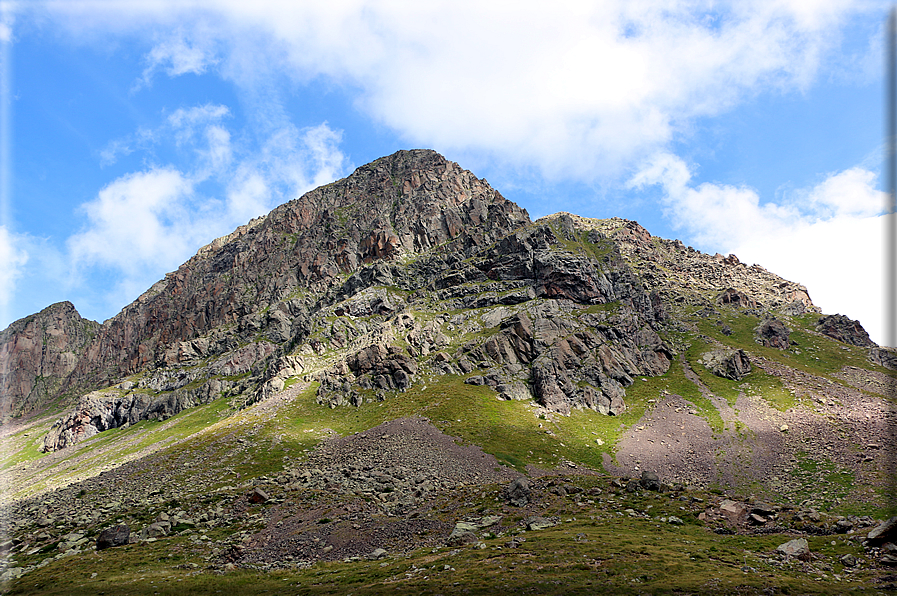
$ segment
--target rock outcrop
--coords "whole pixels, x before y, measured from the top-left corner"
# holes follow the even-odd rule
[[[821,316],[816,325],[816,330],[825,335],[843,343],[861,347],[872,347],[876,346],[858,320],[853,320],[846,316],[840,314]]]
[[[786,326],[779,320],[773,317],[763,318],[760,324],[755,330],[755,336],[757,343],[769,347],[775,348],[781,350],[787,350],[790,346],[790,332]]]

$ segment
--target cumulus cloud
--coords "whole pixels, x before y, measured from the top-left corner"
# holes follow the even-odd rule
[[[838,54],[841,27],[859,12],[881,9],[876,4],[831,0],[708,2],[625,0],[585,3],[579,1],[491,3],[438,0],[417,3],[353,1],[328,3],[225,0],[212,4],[162,0],[151,3],[117,3],[100,13],[81,3],[53,3],[51,7],[70,28],[152,36],[176,23],[176,34],[153,42],[142,81],[162,71],[171,77],[213,69],[245,90],[257,90],[284,76],[303,83],[319,76],[357,89],[357,105],[416,144],[502,157],[507,163],[536,168],[546,174],[588,178],[617,173],[665,145],[696,118],[719,114],[761,90],[804,90],[817,76],[824,57]]]
[[[780,203],[761,202],[758,192],[750,187],[708,183],[692,185],[690,167],[680,158],[667,152],[655,156],[630,180],[629,187],[636,189],[658,184],[662,187],[664,212],[676,229],[680,229],[700,248],[706,251],[736,254],[743,262],[756,263],[786,278],[806,285],[815,303],[828,313],[838,312],[861,320],[873,339],[882,339],[882,242],[884,194],[876,189],[877,175],[859,166],[830,174],[816,185],[789,193]]]

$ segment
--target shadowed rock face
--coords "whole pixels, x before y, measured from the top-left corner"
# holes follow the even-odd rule
[[[61,302],[52,305],[38,313],[14,322],[5,330],[0,333],[0,418],[13,414],[23,414],[40,408],[56,395],[65,380],[75,368],[77,362],[100,328],[98,323],[82,318],[70,302]]]

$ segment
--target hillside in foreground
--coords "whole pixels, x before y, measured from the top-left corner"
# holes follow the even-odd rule
[[[895,354],[874,344],[856,320],[818,312],[806,288],[731,256],[705,255],[680,243],[655,237],[635,222],[559,214],[535,221],[483,181],[431,151],[403,151],[360,168],[349,177],[313,191],[213,242],[103,325],[82,319],[72,305],[62,302],[13,324],[0,335],[3,437],[5,589],[13,593],[207,593],[232,585],[247,593],[494,592],[496,586],[546,593],[609,589],[616,593],[838,593],[888,588],[889,536],[866,538],[892,511]],[[129,545],[96,551],[101,531],[125,524]],[[780,555],[778,545],[804,537],[810,552]]]

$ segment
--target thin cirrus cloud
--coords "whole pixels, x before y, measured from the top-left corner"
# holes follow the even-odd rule
[[[828,175],[816,185],[790,192],[782,201],[762,203],[756,191],[749,187],[710,183],[691,185],[691,168],[680,158],[667,152],[652,157],[627,185],[635,190],[660,185],[664,210],[676,228],[686,231],[697,245],[705,250],[736,254],[745,263],[759,263],[778,274],[808,286],[815,303],[828,313],[839,312],[860,320],[874,340],[883,338],[883,306],[881,302],[882,242],[884,194],[877,189],[877,175],[861,166]]]
[[[161,71],[171,77],[179,76],[190,73],[195,74],[203,74],[218,61],[207,37],[201,35],[194,41],[188,41],[183,36],[176,33],[157,43],[146,56],[147,65],[143,71],[142,75],[134,84],[131,89],[132,93],[138,92],[141,88],[151,86],[154,76]]]

